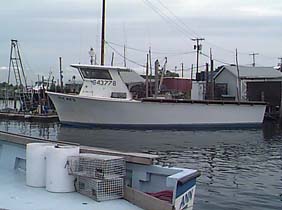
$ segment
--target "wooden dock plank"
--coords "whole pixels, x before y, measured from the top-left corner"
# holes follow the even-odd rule
[[[129,153],[112,150],[101,148],[92,147],[79,145],[78,143],[75,143],[63,141],[53,141],[40,138],[24,136],[25,135],[16,134],[0,131],[0,140],[2,140],[13,143],[25,145],[29,143],[38,142],[50,142],[59,144],[64,145],[75,145],[80,146],[80,152],[83,153],[91,153],[108,155],[112,155],[124,157],[127,162],[140,164],[147,165],[152,165],[154,162],[158,157],[157,155],[153,155],[141,153]]]
[[[54,122],[59,120],[58,116],[55,114],[44,115],[26,114],[22,113],[6,112],[0,112],[0,118],[11,119],[21,120],[32,121],[43,121]]]

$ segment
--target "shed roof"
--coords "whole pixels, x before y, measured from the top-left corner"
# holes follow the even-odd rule
[[[239,66],[239,74],[241,79],[269,79],[282,78],[282,74],[280,71],[276,70],[272,67],[253,67],[243,66]],[[230,72],[237,77],[237,66],[233,65],[229,66],[226,65],[221,68],[221,69],[217,74],[215,77],[215,78],[219,76],[220,75],[222,71],[226,70]]]

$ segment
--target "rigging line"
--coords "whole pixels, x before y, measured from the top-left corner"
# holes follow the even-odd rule
[[[106,42],[107,45],[118,55],[123,58],[124,58],[128,61],[132,63],[141,67],[147,68],[145,67],[147,66],[137,63],[137,62],[130,59],[124,57],[124,55],[123,55],[114,48],[108,43]]]
[[[167,10],[175,19],[176,20],[182,24],[186,29],[190,31],[195,35],[197,36],[195,37],[199,37],[201,36],[189,27],[188,28],[187,24],[171,11],[161,0],[157,0],[161,6]]]
[[[26,56],[25,55],[23,51],[20,43],[18,41],[18,46],[21,54],[23,67],[25,68],[24,70],[26,70],[26,68],[25,67],[29,68],[28,69],[32,74],[31,73],[30,75],[28,71],[26,72],[24,73],[28,75],[25,76],[33,76],[31,75],[33,74],[34,77],[36,75],[32,68],[31,67]],[[26,78],[30,80],[32,79],[30,78]]]
[[[193,38],[194,36],[191,37],[189,34],[188,36],[189,32],[187,32],[185,28],[182,28],[184,27],[180,25],[176,22],[170,17],[164,13],[158,8],[148,0],[142,0],[144,3],[154,11],[166,22],[173,25],[176,29],[184,35],[186,39],[187,37],[190,42],[192,37]]]
[[[196,51],[179,52],[166,52],[156,51],[152,51],[152,53],[157,54],[175,55],[181,55],[192,54],[196,52]],[[126,48],[131,50],[140,52],[144,53],[148,53],[148,51],[147,50],[143,50],[141,49],[135,48],[128,46],[126,46]],[[124,46],[123,45],[108,41],[105,41],[108,43],[116,46],[121,47],[123,48]]]

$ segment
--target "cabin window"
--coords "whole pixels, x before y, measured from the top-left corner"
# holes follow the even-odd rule
[[[84,78],[89,79],[99,79],[108,80],[112,80],[112,78],[108,70],[91,69],[89,68],[82,68],[80,69],[82,73]]]
[[[112,92],[111,94],[111,98],[117,98],[126,99],[127,95],[126,93],[122,92]]]

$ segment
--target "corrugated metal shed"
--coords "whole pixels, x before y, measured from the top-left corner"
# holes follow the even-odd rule
[[[276,70],[272,67],[255,67],[239,66],[239,74],[241,79],[275,79],[282,78],[282,74],[280,71]],[[237,67],[234,65],[230,65],[232,66],[223,66],[220,71],[219,71],[215,77],[215,78],[219,76],[220,75],[222,71],[226,71],[226,70],[230,72],[237,77]]]

